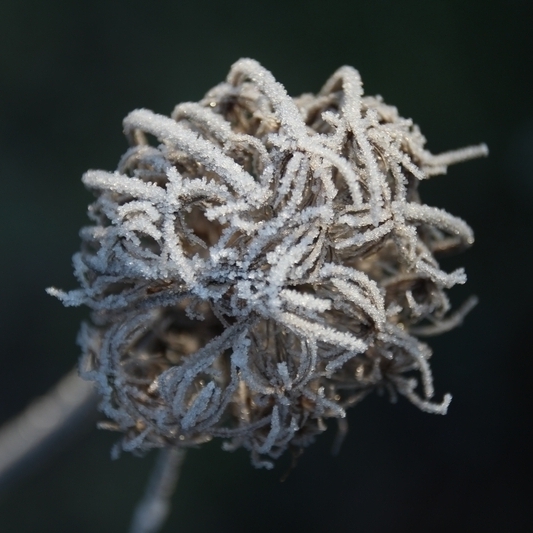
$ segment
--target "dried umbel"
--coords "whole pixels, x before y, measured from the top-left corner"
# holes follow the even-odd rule
[[[125,435],[120,446],[126,450],[193,445],[219,436],[227,449],[248,448],[254,465],[267,467],[288,448],[305,448],[325,427],[327,418],[343,419],[346,409],[377,388],[405,396],[424,411],[444,414],[452,397],[434,403],[429,348],[413,335],[443,332],[459,322],[472,301],[453,316],[444,290],[466,281],[462,268],[449,274],[440,269],[435,256],[441,252],[464,248],[474,241],[467,223],[437,208],[421,204],[417,189],[420,180],[445,172],[448,165],[488,153],[484,144],[435,156],[424,150],[425,140],[415,125],[377,97],[363,97],[359,73],[348,66],[338,70],[319,93],[292,99],[270,73],[253,60],[243,59],[233,65],[226,82],[215,87],[198,103],[178,104],[170,118],[143,109],[132,112],[123,122],[130,145],[115,172],[88,171],[82,182],[98,196],[88,211],[93,225],[82,230],[82,251],[74,256],[75,273],[82,288],[66,293],[51,289],[67,305],[87,304],[92,310],[92,324],[83,326],[81,375],[95,382],[102,396],[101,409]]]

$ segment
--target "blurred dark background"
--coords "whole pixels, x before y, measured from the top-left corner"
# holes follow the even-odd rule
[[[533,96],[531,80],[533,41],[533,2],[526,0],[390,0],[152,1],[1,0],[0,7],[0,272],[0,423],[10,418],[50,387],[75,364],[78,354],[74,339],[85,309],[66,309],[43,291],[48,285],[74,289],[70,258],[78,247],[78,229],[87,222],[85,211],[91,198],[79,180],[87,168],[113,169],[127,146],[122,134],[121,119],[133,108],[146,107],[167,115],[177,102],[200,99],[208,89],[223,80],[232,62],[246,55],[262,62],[292,95],[317,91],[340,64],[354,65],[361,73],[367,94],[379,94],[422,127],[433,153],[486,141],[491,157],[451,167],[448,174],[422,184],[422,199],[467,220],[477,232],[475,247],[443,263],[447,270],[464,264],[470,281],[450,294],[456,305],[473,292],[481,301],[462,327],[431,341],[437,395],[452,391],[454,399],[447,417],[423,414],[405,400],[395,404],[373,395],[349,413],[350,431],[338,458],[330,456],[333,428],[304,453],[297,467],[283,484],[278,481],[289,465],[286,457],[273,472],[253,469],[245,452],[225,453],[217,441],[188,454],[166,532],[391,532],[532,531],[531,402],[533,326],[531,269],[533,264]],[[89,428],[74,443],[0,497],[0,532],[5,533],[115,533],[127,531],[132,509],[142,492],[154,457],[110,459],[109,449],[118,436]]]

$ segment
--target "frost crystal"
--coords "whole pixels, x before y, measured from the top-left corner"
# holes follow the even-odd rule
[[[291,98],[270,73],[253,60],[243,59],[233,65],[226,82],[215,87],[198,103],[178,104],[170,118],[143,109],[132,112],[123,122],[130,145],[115,172],[88,171],[82,182],[98,196],[88,210],[93,225],[82,230],[82,251],[74,256],[75,273],[82,288],[67,293],[50,288],[66,305],[88,305],[93,311],[91,325],[83,325],[79,340],[83,350],[81,375],[95,381],[102,396],[101,410],[114,422],[107,424],[125,433],[120,448],[133,451],[176,445],[189,446],[221,436],[227,449],[248,448],[254,465],[267,467],[288,448],[302,449],[326,428],[325,419],[345,417],[345,410],[376,388],[405,396],[424,411],[445,414],[451,396],[434,403],[429,347],[413,336],[443,332],[460,322],[473,301],[451,316],[444,289],[466,282],[462,268],[448,274],[440,269],[434,255],[473,244],[473,233],[466,223],[440,209],[421,204],[417,190],[419,181],[445,172],[448,165],[487,154],[484,144],[435,156],[424,149],[425,140],[418,128],[377,97],[364,97],[358,71],[342,66],[318,94]]]

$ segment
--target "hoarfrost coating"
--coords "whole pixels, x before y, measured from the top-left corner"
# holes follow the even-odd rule
[[[424,149],[425,139],[415,125],[377,97],[364,96],[359,73],[351,67],[341,67],[318,93],[291,98],[269,72],[253,60],[243,59],[234,64],[225,82],[211,89],[201,102],[179,104],[168,118],[144,109],[133,111],[123,122],[130,146],[114,172],[88,171],[82,181],[98,197],[88,210],[93,224],[81,230],[82,248],[73,261],[80,288],[67,293],[49,289],[67,305],[88,305],[92,310],[92,324],[81,327],[81,375],[95,382],[101,395],[101,409],[111,421],[107,425],[124,433],[120,448],[133,451],[170,446],[190,446],[221,436],[225,449],[248,448],[254,465],[268,467],[288,448],[305,448],[326,426],[326,419],[343,419],[346,410],[374,389],[386,389],[394,400],[399,393],[426,412],[445,414],[451,395],[435,400],[429,361],[431,350],[413,335],[436,334],[457,325],[475,302],[471,299],[453,314],[444,290],[466,281],[462,268],[450,273],[440,270],[436,255],[472,245],[473,232],[463,220],[420,202],[418,181],[445,172],[450,164],[487,154],[484,144],[434,156]]]

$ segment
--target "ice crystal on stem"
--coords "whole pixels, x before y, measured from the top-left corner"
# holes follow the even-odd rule
[[[51,289],[66,305],[88,305],[92,310],[92,323],[81,328],[82,375],[96,383],[102,397],[101,408],[114,427],[124,432],[121,449],[134,451],[178,445],[189,446],[220,436],[228,449],[248,448],[254,465],[268,467],[288,448],[304,448],[326,428],[325,420],[345,417],[345,410],[377,387],[405,397],[426,412],[444,414],[452,397],[434,401],[429,347],[413,335],[444,331],[461,321],[464,311],[451,315],[445,290],[467,280],[462,269],[449,273],[440,270],[436,254],[473,244],[473,232],[465,222],[440,209],[420,203],[418,181],[445,172],[448,165],[487,154],[484,144],[435,156],[424,149],[425,140],[417,127],[378,97],[364,96],[358,71],[346,66],[339,69],[318,94],[291,98],[269,72],[250,58],[234,63],[226,82],[215,87],[198,103],[179,104],[168,118],[144,109],[133,111],[123,122],[130,145],[115,172],[88,171],[82,182],[98,196],[88,211],[93,225],[82,230],[82,249],[73,259],[80,288],[67,293]]]

